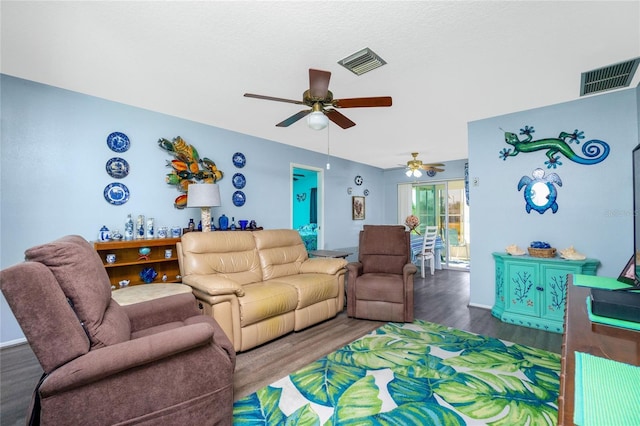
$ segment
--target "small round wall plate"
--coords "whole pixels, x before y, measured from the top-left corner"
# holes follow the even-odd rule
[[[130,141],[126,134],[119,132],[112,132],[107,138],[107,145],[112,151],[120,153],[125,152],[129,149],[130,145]]]
[[[244,205],[246,201],[246,197],[243,191],[235,191],[233,194],[232,198],[233,202],[234,205],[239,207]]]
[[[432,169],[428,169],[427,171],[426,169],[426,175],[430,177],[434,177],[437,173],[436,171]]]
[[[232,179],[233,185],[236,189],[240,189],[244,188],[246,184],[246,180],[243,174],[239,173],[235,173]]]
[[[370,193],[371,192],[367,189],[366,188],[363,192],[364,196],[368,196]]]
[[[244,167],[246,163],[246,159],[244,155],[244,154],[237,152],[233,155],[232,159],[234,166],[238,168],[242,168]]]
[[[354,183],[359,186],[362,185],[363,181],[363,178],[359,175],[354,178]]]
[[[121,158],[117,157],[113,157],[107,161],[106,166],[106,170],[109,175],[113,178],[120,179],[126,177],[129,173],[129,165],[127,161]]]
[[[110,204],[115,205],[121,205],[127,202],[130,194],[128,188],[124,185],[120,183],[115,182],[106,186],[104,190],[104,197]]]

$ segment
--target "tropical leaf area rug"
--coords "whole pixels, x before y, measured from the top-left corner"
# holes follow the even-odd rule
[[[409,324],[389,323],[298,371],[234,403],[234,424],[269,425],[449,425],[557,425],[557,402],[559,387],[560,355],[549,352],[418,320]]]

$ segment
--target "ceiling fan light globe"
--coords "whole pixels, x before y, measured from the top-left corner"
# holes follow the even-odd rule
[[[310,113],[307,117],[308,126],[312,129],[317,130],[321,130],[327,127],[329,120],[327,116],[323,112],[319,111],[315,111]]]
[[[414,177],[418,178],[422,176],[422,172],[419,170],[417,169],[413,171],[413,173]]]
[[[407,177],[411,177],[413,173],[413,171],[409,169],[409,171],[408,169],[405,173]]]

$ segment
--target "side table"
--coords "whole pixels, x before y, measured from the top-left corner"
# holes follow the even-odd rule
[[[347,259],[345,258],[352,254],[353,253],[347,252],[338,251],[330,250],[312,250],[314,251],[309,251],[309,254],[314,257],[336,258],[340,258]]]

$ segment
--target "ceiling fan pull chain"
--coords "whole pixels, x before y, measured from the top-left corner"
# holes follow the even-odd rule
[[[327,126],[327,158],[326,169],[329,170],[330,170],[330,161],[329,163],[330,157],[330,141],[329,132],[330,126]]]

